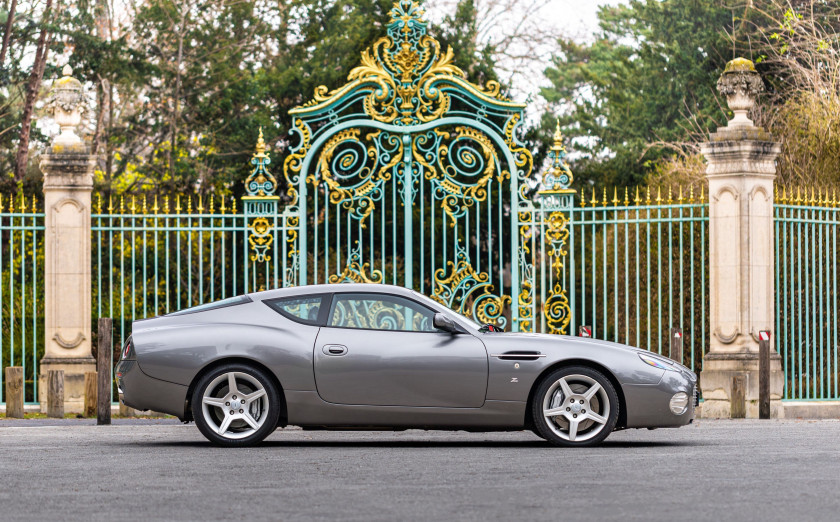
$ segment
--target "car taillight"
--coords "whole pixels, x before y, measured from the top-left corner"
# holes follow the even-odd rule
[[[133,344],[131,337],[130,336],[127,340],[123,349],[121,359],[125,360],[129,359],[133,359],[135,355],[134,353]]]

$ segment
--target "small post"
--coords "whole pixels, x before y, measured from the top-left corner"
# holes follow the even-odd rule
[[[111,375],[112,371],[111,367],[112,345],[112,318],[99,318],[98,325],[97,376],[97,425],[111,425]]]
[[[770,331],[763,330],[759,332],[759,419],[770,419]]]
[[[669,358],[683,365],[683,336],[680,328],[670,328]]]
[[[64,418],[64,370],[49,370],[47,374],[48,385],[47,396],[47,416],[51,418]]]
[[[585,325],[581,325],[580,327],[579,325],[578,336],[580,337],[591,338],[592,336],[592,331],[591,326]]]
[[[6,382],[5,387],[6,409],[6,418],[24,418],[23,376],[23,367],[7,367],[5,370],[5,376]]]
[[[745,400],[746,382],[746,376],[742,374],[733,376],[732,381],[730,404],[731,404],[731,412],[730,417],[734,419],[737,418],[746,418],[746,404]]]
[[[84,388],[85,390],[83,416],[87,417],[92,417],[96,415],[97,409],[97,395],[98,397],[97,388],[98,384],[97,379],[98,372],[85,372],[85,379]]]

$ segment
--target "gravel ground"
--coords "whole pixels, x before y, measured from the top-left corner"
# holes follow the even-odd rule
[[[634,430],[615,433],[600,447],[576,450],[553,448],[529,432],[474,434],[462,432],[331,432],[288,429],[275,432],[260,448],[222,449],[208,445],[193,425],[182,425],[172,419],[118,419],[113,426],[96,427],[92,420],[0,420],[0,520],[217,520],[237,518],[245,520],[674,520],[837,520],[840,509],[840,421],[701,421],[679,430]]]

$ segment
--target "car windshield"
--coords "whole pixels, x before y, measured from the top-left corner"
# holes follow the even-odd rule
[[[444,306],[448,313],[477,330],[481,328],[481,325],[472,319],[453,310],[449,308]],[[418,292],[411,290],[414,296],[433,306],[441,307],[441,303],[434,300]]]

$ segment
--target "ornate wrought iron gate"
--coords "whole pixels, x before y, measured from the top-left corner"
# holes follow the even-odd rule
[[[511,300],[512,290],[520,288],[519,212],[525,180],[532,173],[532,158],[517,136],[525,106],[504,98],[496,81],[481,87],[466,81],[464,72],[453,63],[453,53],[427,34],[422,11],[414,1],[402,0],[395,4],[387,34],[361,55],[361,65],[349,72],[349,83],[333,91],[319,86],[312,101],[291,111],[294,133],[300,141],[283,163],[292,202],[283,213],[290,247],[286,253],[291,272],[286,284],[307,284],[345,281],[382,282],[413,288],[482,321],[509,323],[503,312],[509,304],[512,318],[518,317],[518,300]]]

